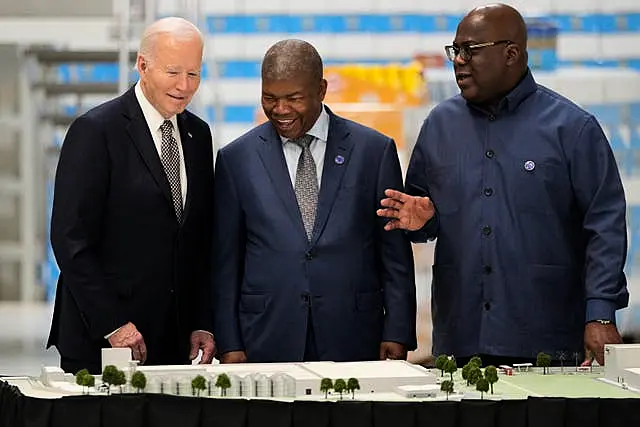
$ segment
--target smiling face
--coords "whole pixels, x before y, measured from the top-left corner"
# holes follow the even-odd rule
[[[168,33],[163,33],[158,35],[150,55],[146,56],[139,54],[137,60],[137,66],[140,77],[141,88],[145,96],[158,112],[166,119],[184,111],[199,87],[202,62],[203,46],[201,38],[195,33],[189,36],[175,37]]]
[[[266,116],[274,126],[280,136],[291,139],[295,139],[307,133],[313,126],[321,113],[322,105],[326,92],[327,86],[326,80],[315,81],[303,74],[293,78],[283,79],[274,79],[262,78],[262,94],[261,103]]]

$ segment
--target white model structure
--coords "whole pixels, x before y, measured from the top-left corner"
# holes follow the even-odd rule
[[[225,397],[303,399],[325,399],[320,387],[323,378],[342,379],[347,382],[349,378],[357,378],[360,388],[356,393],[360,398],[371,400],[383,399],[400,400],[407,398],[444,396],[436,382],[436,375],[423,367],[403,361],[331,362],[228,364],[145,366],[131,360],[130,349],[102,349],[102,367],[112,365],[125,372],[127,383],[123,388],[123,392],[134,392],[129,383],[134,371],[144,372],[147,382],[145,392],[181,395],[192,395],[192,379],[201,374],[207,382],[207,388],[200,396],[221,396],[221,391],[215,386],[218,376],[224,373],[230,378],[231,387],[225,391]],[[61,395],[79,394],[84,390],[76,384],[73,374],[64,373],[60,368],[44,367],[39,382],[47,393],[57,392]],[[345,398],[351,393],[344,391]],[[98,376],[96,384],[102,383]],[[37,392],[38,387],[30,387]]]
[[[640,391],[640,344],[607,344],[605,347],[605,379],[610,382],[618,384],[624,388]]]

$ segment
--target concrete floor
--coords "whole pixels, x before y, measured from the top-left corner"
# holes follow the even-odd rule
[[[52,311],[52,306],[47,303],[39,303],[29,304],[2,302],[0,308],[0,376],[38,375],[42,366],[57,366],[59,362],[59,355],[55,349],[45,350],[46,340],[48,334]]]

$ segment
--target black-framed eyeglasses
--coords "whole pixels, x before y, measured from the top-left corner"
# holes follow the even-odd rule
[[[464,61],[470,61],[473,55],[472,50],[502,44],[512,44],[512,41],[508,40],[500,40],[498,41],[494,41],[467,45],[463,45],[459,46],[454,44],[445,46],[445,51],[447,56],[450,61],[454,61],[457,56],[460,55],[460,58]]]

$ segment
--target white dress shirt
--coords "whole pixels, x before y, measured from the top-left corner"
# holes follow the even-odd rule
[[[152,105],[145,96],[140,86],[139,80],[135,87],[135,94],[143,113],[144,117],[149,129],[159,156],[161,157],[162,134],[160,128],[165,119],[162,116]],[[174,114],[169,120],[173,123],[173,135],[177,142],[179,153],[181,189],[183,206],[185,205],[187,190],[187,177],[185,164],[180,134],[177,123],[177,118]]]
[[[329,116],[323,105],[320,115],[311,129],[306,133],[314,137],[310,145],[310,150],[316,166],[318,185],[320,189],[325,154],[329,128]],[[296,172],[299,159],[302,152],[302,147],[293,142],[289,139],[281,136],[284,154],[292,184],[295,187]]]

